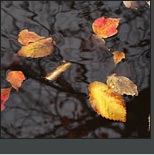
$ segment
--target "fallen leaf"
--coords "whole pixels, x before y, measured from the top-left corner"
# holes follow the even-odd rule
[[[93,28],[94,33],[97,33],[95,34],[102,38],[107,38],[112,36],[116,34],[117,34],[118,31],[117,30],[118,24],[119,26],[120,18],[107,18],[102,17],[98,18],[94,21],[92,25],[92,30]]]
[[[103,117],[104,117],[111,120],[118,121],[126,122],[126,108],[125,103],[122,97],[122,96],[119,95],[111,91],[107,85],[101,82],[96,81],[91,83],[90,83],[88,87],[89,93],[89,99],[92,106],[95,111]]]
[[[17,54],[18,56],[29,57],[35,58],[44,57],[50,55],[52,52],[53,54],[54,48],[54,42],[52,38],[45,38],[47,39],[42,39],[36,42],[28,44],[29,45],[24,46],[19,50]]]
[[[54,80],[58,77],[66,70],[73,64],[69,62],[63,62],[62,64],[58,66],[55,70],[50,73],[47,74],[44,78],[48,80]]]
[[[5,110],[5,104],[8,99],[10,95],[11,89],[13,88],[9,87],[11,88],[2,88],[1,91],[1,111]]]
[[[107,84],[111,90],[121,95],[127,94],[126,95],[138,96],[138,92],[137,87],[131,80],[123,76],[117,76],[115,73],[113,74],[109,76],[108,76],[107,80]]]
[[[146,1],[149,6],[150,6],[150,1]]]
[[[18,90],[21,86],[22,83],[25,79],[25,77],[22,71],[10,71],[9,73],[8,71],[7,77],[7,81],[10,82],[13,88],[16,89],[17,92]]]
[[[138,8],[138,4],[137,1],[123,1],[124,6],[128,8],[137,9]]]
[[[29,31],[26,29],[25,29],[21,31],[18,36],[18,42],[23,45],[29,45],[27,44],[32,43],[44,38],[46,37],[40,36],[34,32]]]
[[[115,64],[118,64],[121,60],[125,58],[125,53],[124,52],[114,51],[113,54],[113,59]]]

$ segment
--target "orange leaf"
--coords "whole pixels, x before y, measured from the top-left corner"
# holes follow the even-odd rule
[[[41,39],[45,38],[45,37],[37,35],[36,33],[29,31],[26,29],[24,30],[23,30],[19,33],[18,38],[18,42],[22,44],[23,45],[28,45],[30,43],[35,42]]]
[[[50,73],[49,73],[43,78],[46,78],[48,80],[54,80],[58,77],[67,69],[73,64],[69,62],[63,62],[62,64],[58,66],[55,70]]]
[[[137,9],[138,5],[137,1],[123,1],[124,6],[128,8]]]
[[[114,51],[113,54],[113,59],[115,64],[118,64],[121,60],[125,58],[125,53],[124,52]]]
[[[129,79],[123,76],[118,76],[115,74],[111,74],[113,75],[108,76],[107,80],[107,84],[111,90],[121,95],[125,94],[127,95],[138,96],[137,86]]]
[[[47,39],[42,39],[38,41],[27,45],[22,47],[18,52],[17,54],[18,56],[29,57],[35,58],[44,57],[50,55],[52,52],[53,54],[54,48],[54,42],[52,38],[45,38]]]
[[[125,103],[122,97],[122,96],[119,95],[111,91],[107,85],[103,83],[96,81],[91,83],[90,83],[88,87],[89,93],[89,99],[94,110],[103,117],[104,117],[111,120],[118,121],[126,122],[126,110]]]
[[[92,26],[94,33],[97,33],[95,34],[102,38],[107,38],[112,36],[116,34],[117,34],[118,31],[117,30],[118,24],[119,26],[120,18],[109,18],[99,17],[101,18],[97,18],[92,25]]]
[[[5,108],[5,103],[8,99],[10,95],[10,93],[12,88],[2,88],[1,91],[1,110],[2,112]]]
[[[18,90],[21,86],[22,83],[25,79],[25,77],[22,71],[10,71],[7,75],[7,81],[10,82],[13,88],[16,89],[17,92]]]

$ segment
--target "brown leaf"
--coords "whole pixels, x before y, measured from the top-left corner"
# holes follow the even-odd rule
[[[26,29],[25,29],[21,31],[18,36],[18,42],[22,44],[23,45],[29,45],[27,44],[32,43],[44,38],[46,37],[40,36],[34,32],[29,31]]]
[[[5,110],[5,104],[8,99],[10,95],[11,89],[13,88],[9,87],[11,88],[2,88],[1,91],[1,111]]]
[[[22,71],[10,71],[7,75],[7,81],[10,82],[13,88],[16,89],[17,92],[18,90],[21,86],[22,83],[25,79],[25,77]]]
[[[124,52],[114,51],[113,54],[113,59],[115,64],[118,64],[121,60],[125,58],[125,53]]]
[[[91,83],[90,83],[88,87],[89,93],[89,99],[92,106],[95,111],[103,117],[104,117],[111,120],[118,121],[126,122],[126,108],[125,103],[122,97],[122,96],[119,95],[111,91],[106,84],[96,81]]]
[[[117,76],[115,73],[113,74],[109,76],[108,76],[107,80],[107,84],[111,90],[121,95],[127,94],[126,95],[138,96],[138,92],[137,87],[131,80],[123,76]]]
[[[137,1],[123,1],[124,6],[128,8],[137,9],[138,8],[138,4]]]
[[[92,30],[93,28],[94,33],[97,33],[95,34],[102,38],[107,38],[112,36],[118,33],[117,28],[119,24],[120,20],[120,18],[107,18],[101,17],[99,18],[98,18],[94,21],[92,25]]]
[[[50,73],[49,73],[43,78],[46,78],[48,80],[54,80],[58,77],[66,70],[73,64],[69,62],[63,62],[62,64],[58,66],[55,70]]]
[[[52,52],[53,54],[54,48],[54,42],[52,38],[45,38],[47,39],[42,39],[36,42],[28,44],[29,45],[24,46],[19,50],[17,54],[18,56],[29,57],[35,58],[44,57],[50,55]]]

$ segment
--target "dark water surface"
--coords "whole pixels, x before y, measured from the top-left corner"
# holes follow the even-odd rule
[[[150,18],[150,9],[146,2],[141,1],[137,10],[125,8],[121,1],[65,1],[60,2],[52,1],[16,1],[10,2],[1,1],[1,88],[11,86],[6,80],[6,73],[11,70],[20,70],[24,72],[26,79],[19,90],[20,92],[12,91],[9,99],[6,104],[6,108],[1,114],[1,138],[149,138],[147,118],[150,110]],[[127,108],[127,122],[125,123],[110,121],[99,116],[94,112],[89,103],[87,87],[88,83],[95,81],[105,82],[108,75],[114,72],[129,78],[137,84],[139,93],[137,97],[124,96]],[[53,54],[47,57],[35,59],[20,57],[15,56],[21,46],[17,40],[18,33],[25,28],[44,36],[54,38],[56,42],[56,48]],[[118,34],[105,40],[106,44],[110,51],[104,46],[99,46],[95,40],[91,37],[93,33],[91,26],[94,20],[102,16],[116,18],[121,18],[118,30]],[[60,64],[62,60],[71,61],[73,64],[71,68],[66,71],[54,82],[43,80],[39,77],[51,71]],[[122,51],[126,53],[126,58],[115,67],[112,56],[114,50]]]

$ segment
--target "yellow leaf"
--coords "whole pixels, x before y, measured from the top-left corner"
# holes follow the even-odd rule
[[[35,42],[41,39],[45,38],[46,37],[40,36],[37,34],[33,32],[29,31],[26,29],[25,29],[21,31],[18,36],[18,42],[22,44],[23,45],[28,45],[30,43]]]
[[[107,80],[107,84],[111,90],[121,95],[127,94],[126,95],[138,96],[138,92],[137,87],[131,80],[123,76],[117,76],[115,73],[113,74],[109,76],[108,76]]]
[[[113,92],[109,89],[107,85],[101,82],[96,81],[91,83],[90,83],[88,87],[89,93],[89,99],[94,110],[103,117],[104,117],[111,120],[118,121],[126,122],[126,110],[125,103],[122,97],[122,96],[119,95]]]
[[[29,45],[24,46],[19,50],[17,54],[18,56],[29,57],[35,58],[44,57],[50,55],[52,52],[53,54],[54,48],[54,42],[52,38],[45,38],[47,39],[42,39],[36,42],[28,44]]]
[[[63,62],[62,64],[58,66],[55,70],[50,73],[49,73],[43,78],[46,78],[48,80],[54,80],[58,77],[66,70],[73,64],[69,62]]]
[[[115,64],[119,64],[117,63],[121,62],[121,60],[125,58],[125,53],[124,52],[114,51],[113,54],[113,59]]]
[[[18,90],[21,86],[22,83],[25,79],[25,77],[22,71],[10,71],[7,75],[7,81],[11,83],[12,87],[18,91]]]

